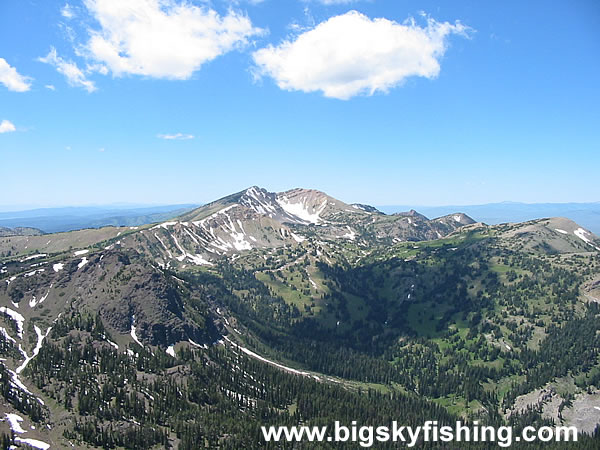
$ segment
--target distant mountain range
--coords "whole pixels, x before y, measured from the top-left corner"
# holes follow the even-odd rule
[[[503,202],[480,205],[446,206],[426,206],[404,205],[378,206],[380,210],[388,214],[414,209],[428,217],[438,217],[460,211],[468,215],[477,221],[489,224],[514,223],[543,218],[556,217],[565,217],[587,228],[596,234],[600,234],[600,202],[588,203],[536,203],[532,204],[513,202]]]
[[[0,212],[0,227],[11,228],[21,227],[36,228],[46,233],[62,232],[88,228],[98,228],[106,226],[135,226],[162,221],[181,214],[197,206],[192,204],[177,204],[170,205],[138,207],[109,205],[107,206],[44,208],[19,211]]]
[[[46,208],[9,212],[0,212],[0,227],[9,228],[23,227],[36,228],[46,233],[62,232],[88,228],[98,228],[106,226],[138,226],[150,223],[161,222],[183,214],[200,206],[199,204],[175,204],[171,205],[149,206],[108,205],[104,206]],[[517,223],[536,219],[554,217],[565,217],[583,226],[596,234],[600,234],[600,202],[590,203],[534,203],[503,202],[477,205],[426,206],[406,205],[390,205],[374,207],[355,203],[354,207],[369,212],[382,212],[386,214],[408,214],[407,211],[415,210],[430,219],[451,215],[459,211],[471,217],[476,221],[492,225],[503,223]],[[11,234],[11,232],[4,230],[3,234]]]

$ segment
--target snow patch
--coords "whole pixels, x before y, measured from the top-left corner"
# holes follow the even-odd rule
[[[43,450],[48,450],[50,447],[50,445],[42,441],[34,439],[26,438],[15,437],[15,441],[29,445],[29,446]]]
[[[209,220],[216,217],[217,215],[222,214],[239,205],[236,204],[232,204],[232,205],[226,207],[216,212],[201,220],[192,222],[193,224],[194,225],[198,227],[203,225]],[[211,229],[211,233],[214,237],[214,235]]]
[[[19,346],[20,351],[22,352],[25,357],[25,359],[21,365],[16,370],[16,374],[20,374],[24,370],[31,360],[35,358],[38,354],[42,346],[43,341],[51,331],[52,327],[49,327],[44,335],[36,324],[34,328],[37,335],[38,339],[36,346],[34,349],[31,357],[27,356],[27,353],[22,349],[20,345]]]
[[[53,270],[56,272],[58,272],[64,268],[64,264],[62,263],[57,263],[53,265]]]
[[[78,256],[83,255],[89,253],[89,250],[87,249],[83,250],[81,250],[74,252],[74,256]]]
[[[167,229],[168,227],[176,225],[179,222],[173,221],[171,222],[165,222],[161,224],[159,224],[151,228],[152,230],[155,229],[160,228]]]
[[[9,316],[13,320],[14,320],[17,326],[17,332],[20,339],[24,338],[23,337],[23,326],[25,319],[21,314],[9,308],[5,307],[0,307],[0,313],[3,313]]]
[[[80,269],[85,265],[88,263],[87,257],[84,257],[78,265],[78,269]]]
[[[199,265],[213,265],[205,259],[200,255],[192,255],[186,252],[185,250],[179,243],[175,236],[171,235],[177,247],[183,254],[175,259],[181,262],[186,258],[191,259],[194,264]]]
[[[277,201],[282,208],[289,214],[298,218],[305,222],[316,224],[321,222],[320,214],[321,214],[327,205],[327,199],[324,199],[321,205],[317,208],[313,208],[314,212],[309,211],[309,207],[306,203],[306,199],[302,199],[299,203],[292,203],[288,197],[281,195],[283,196],[277,198]]]
[[[205,259],[200,255],[194,255],[188,254],[187,256],[194,264],[199,265],[207,265],[211,266],[214,264],[209,261]]]
[[[174,357],[176,356],[173,344],[166,349],[166,353],[171,356]]]
[[[299,236],[292,232],[290,233],[292,237],[297,243],[301,243],[306,240],[306,238]]]
[[[589,244],[592,244],[591,240],[586,237],[586,234],[590,234],[587,231],[582,228],[578,228],[578,229],[574,231],[574,234],[585,242]]]
[[[587,235],[591,235],[592,234],[582,228],[578,228],[578,229],[574,231],[574,234],[588,244],[596,249],[596,250],[600,251],[600,247],[594,245],[593,241],[587,237],[586,238],[586,233]]]
[[[244,230],[242,222],[238,219],[237,218],[237,223],[239,226],[243,234],[246,234],[245,230]]]
[[[454,215],[453,217],[455,221],[460,223],[461,221],[461,216],[459,215]]]
[[[201,245],[199,240],[198,239],[190,230],[186,229],[184,229],[184,230],[189,237],[190,235],[190,237],[196,244]]]
[[[43,303],[48,296],[53,285],[54,284],[51,284],[48,292],[38,301],[36,300],[36,296],[32,296],[34,297],[30,300],[29,305],[32,308],[39,304]]]
[[[356,237],[356,234],[348,225],[347,228],[349,230],[349,234],[348,232],[340,237],[345,238],[354,241]]]
[[[10,336],[7,331],[4,327],[0,327],[0,334],[2,334],[7,341],[12,341],[15,345],[16,343],[15,339]]]
[[[252,188],[247,189],[245,193],[247,196],[256,201],[259,205],[256,205],[246,199],[242,199],[242,203],[244,203],[255,211],[261,214],[267,214],[267,212],[276,213],[277,209],[272,205],[268,198],[265,197],[264,193],[258,190],[254,187],[250,187]]]
[[[574,231],[574,234],[588,244],[592,242],[584,235],[587,234],[587,231],[582,228],[578,228],[578,229]]]
[[[41,273],[45,271],[45,269],[41,268],[43,269],[38,269],[31,272],[29,272],[24,275],[24,277],[30,277],[36,275],[37,273]]]
[[[160,237],[159,237],[157,233],[154,233],[154,235],[161,244],[167,253],[170,258],[174,258],[173,257],[171,253]]]
[[[24,392],[28,394],[33,395],[33,393],[27,389],[27,388],[20,380],[15,372],[11,370],[9,370],[12,376],[11,384]],[[38,401],[40,401],[42,405],[43,403],[39,398]]]
[[[171,235],[176,245],[176,246],[182,254],[180,257],[176,258],[177,259],[180,261],[182,261],[186,256],[186,251],[182,248],[177,239],[174,235]]]
[[[34,254],[36,255],[32,255],[21,260],[19,261],[22,262],[23,262],[38,258],[45,257],[48,255],[46,254]]]
[[[567,231],[560,229],[556,229],[554,230],[562,234],[568,235],[569,233]]]
[[[23,418],[17,414],[10,413],[6,413],[6,418],[8,421],[13,432],[21,434],[26,432],[26,430],[25,430],[21,427],[20,422],[23,422]]]
[[[231,236],[234,240],[233,245],[234,246],[236,250],[240,251],[245,250],[251,250],[252,246],[249,242],[244,239],[245,234],[235,232],[231,232]]]
[[[143,345],[138,338],[137,333],[136,335],[135,316],[132,316],[132,321],[130,334],[134,341],[139,345],[143,347]]]
[[[198,344],[191,339],[188,339],[188,342],[195,347],[206,349],[208,349],[208,346],[205,344],[202,345]]]
[[[304,376],[308,376],[313,377],[318,380],[321,380],[314,375],[310,373],[291,368],[269,360],[257,354],[246,348],[240,346],[230,340],[227,336],[223,336],[223,339],[230,343],[230,344],[235,346],[245,353],[249,356],[279,368],[285,371],[296,374]]]

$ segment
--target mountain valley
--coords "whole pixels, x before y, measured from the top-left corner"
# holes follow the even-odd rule
[[[576,425],[584,433],[578,448],[597,448],[596,426],[600,423],[600,238],[565,217],[486,226],[459,212],[431,220],[415,211],[387,215],[368,205],[345,203],[316,190],[297,189],[275,194],[254,186],[159,223],[36,235],[0,236],[0,332],[3,439],[11,444],[58,448],[264,448],[259,425],[325,424],[344,419],[376,424],[396,420],[419,425],[424,417],[447,423],[457,419],[515,426],[558,424]],[[561,443],[542,448],[570,448]],[[488,448],[474,444],[463,448]]]

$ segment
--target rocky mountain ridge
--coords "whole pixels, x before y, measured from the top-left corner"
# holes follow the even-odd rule
[[[563,297],[575,302],[580,292],[575,283],[583,265],[593,266],[600,249],[600,239],[565,217],[491,226],[476,222],[460,212],[431,220],[415,211],[388,216],[367,205],[349,205],[318,191],[300,188],[277,194],[253,187],[221,199],[166,222],[136,227],[117,227],[35,236],[0,237],[0,339],[10,396],[38,403],[47,399],[27,377],[28,363],[47,357],[41,349],[55,336],[64,336],[75,317],[79,331],[95,335],[94,346],[110,350],[141,365],[136,355],[177,355],[181,350],[213,348],[215,341],[231,347],[245,340],[284,355],[320,374],[363,379],[364,373],[352,375],[359,366],[351,364],[332,375],[333,362],[310,366],[315,354],[302,361],[303,352],[294,353],[299,341],[325,346],[334,341],[355,349],[394,349],[399,352],[413,351],[393,343],[409,329],[423,337],[447,328],[449,342],[456,326],[474,322],[482,357],[512,351],[521,341],[497,327],[492,334],[489,320],[506,320],[488,308],[491,301],[508,302],[515,294],[493,295],[501,284],[509,292],[517,282],[523,291],[554,282],[555,304]],[[542,338],[552,320],[518,303],[503,326],[520,323],[525,337],[533,330]],[[580,291],[587,300],[596,302],[599,280],[591,269]],[[325,380],[314,373],[272,363],[286,371]],[[243,352],[260,361],[268,361],[247,343]],[[491,318],[476,323],[477,312],[487,308]],[[284,337],[295,345],[275,347]],[[380,360],[370,359],[370,364],[383,364]]]
[[[146,241],[144,245],[162,255],[161,264],[180,265],[190,264],[211,265],[220,257],[254,249],[276,248],[282,246],[300,244],[308,239],[327,241],[347,240],[366,247],[374,243],[389,244],[406,241],[417,241],[441,238],[474,221],[466,215],[460,213],[431,220],[421,215],[385,215],[372,207],[349,205],[319,191],[307,189],[294,189],[280,193],[272,193],[257,187],[252,187],[196,209],[178,218],[154,226],[141,232]]]

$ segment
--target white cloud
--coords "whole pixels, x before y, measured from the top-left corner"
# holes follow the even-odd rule
[[[224,17],[210,8],[172,0],[85,0],[85,5],[100,25],[100,30],[89,30],[91,37],[83,49],[88,57],[104,65],[116,76],[131,74],[170,79],[187,79],[206,62],[247,43],[250,37],[262,34],[263,30],[254,27],[249,18],[230,10]]]
[[[99,73],[103,75],[107,75],[109,72],[108,68],[102,64],[87,64],[86,67],[86,73],[90,73],[95,72]]]
[[[5,85],[9,90],[17,92],[24,92],[29,90],[31,85],[29,80],[31,78],[20,75],[15,68],[10,66],[4,58],[0,58],[0,83]]]
[[[0,133],[4,133],[17,131],[16,130],[16,128],[13,123],[7,120],[2,120],[0,123]]]
[[[61,10],[61,15],[64,17],[68,19],[72,19],[75,15],[73,9],[69,3],[66,3]]]
[[[175,134],[158,134],[157,137],[167,140],[187,140],[194,139],[194,136],[190,134],[177,133]]]
[[[256,77],[271,76],[281,89],[308,92],[322,91],[325,96],[344,100],[360,94],[371,95],[378,91],[387,92],[412,75],[431,79],[437,77],[440,71],[439,59],[443,56],[447,47],[447,37],[452,34],[467,36],[471,29],[457,22],[453,24],[446,22],[441,23],[429,18],[426,26],[421,27],[411,19],[402,24],[383,18],[371,19],[355,11],[333,17],[300,35],[294,40],[287,40],[276,46],[270,45],[253,53]]]
[[[46,84],[48,85],[45,85],[45,88],[50,89],[48,90],[54,91],[56,90],[55,86],[50,84]]]
[[[96,91],[96,87],[94,83],[86,78],[85,74],[79,68],[75,63],[67,61],[57,55],[56,49],[52,47],[47,56],[42,58],[38,58],[39,61],[45,63],[55,66],[58,72],[65,76],[68,82],[72,86],[81,87],[90,92]]]

